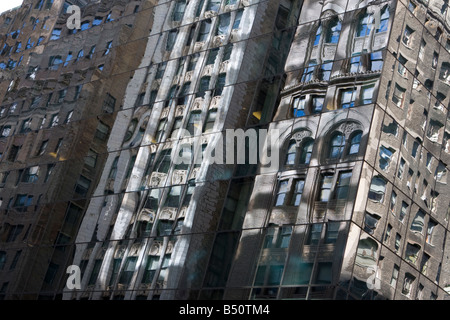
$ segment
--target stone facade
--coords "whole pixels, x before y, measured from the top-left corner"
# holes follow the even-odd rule
[[[97,1],[73,2],[82,8],[81,31],[67,30],[66,2],[29,1],[16,10],[0,15],[3,60],[0,71],[1,117],[0,160],[2,211],[0,235],[0,294],[6,299],[136,300],[141,299],[448,299],[449,267],[447,242],[450,190],[447,184],[450,131],[447,118],[450,59],[450,38],[446,1],[276,0],[223,0]],[[223,140],[228,129],[256,130],[264,151],[279,152],[279,167],[252,163],[237,164],[220,161],[220,151],[228,152],[229,142]],[[71,290],[66,286],[68,265],[81,268],[81,289]],[[279,141],[278,151],[263,143],[263,130]],[[176,163],[178,156],[193,160],[203,156],[200,163]],[[247,155],[256,147],[250,139],[244,150]],[[45,20],[46,28],[40,28],[36,20]],[[231,154],[237,159],[242,149]]]

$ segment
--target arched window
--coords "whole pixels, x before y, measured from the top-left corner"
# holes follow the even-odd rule
[[[301,151],[299,160],[299,164],[309,164],[311,159],[312,152],[314,143],[314,140],[312,139],[306,139],[308,140],[304,141],[301,147]]]
[[[337,44],[338,43],[341,30],[342,26],[341,23],[338,18],[335,18],[331,20],[329,25],[328,26],[328,30],[325,42],[327,43]]]
[[[351,155],[358,154],[360,146],[362,136],[362,132],[360,131],[358,131],[354,133],[350,139],[350,143],[349,150],[348,154]]]
[[[315,38],[314,42],[314,46],[316,46],[320,44],[320,40],[322,35],[322,25],[319,25],[318,29],[317,29]]]
[[[382,10],[381,15],[380,25],[379,28],[374,32],[379,33],[384,32],[388,30],[389,19],[390,15],[389,8],[388,6],[384,6],[386,7]]]
[[[307,165],[310,163],[314,142],[313,138],[305,138],[305,140],[301,143],[300,147],[297,147],[297,142],[294,138],[290,141],[287,149],[287,153],[285,163],[286,166],[303,165]]]
[[[368,197],[372,200],[378,202],[383,202],[386,189],[386,181],[380,176],[376,176],[372,178],[372,182],[371,183]]]
[[[288,147],[286,159],[285,165],[294,165],[295,163],[296,156],[297,150],[296,142],[295,140],[291,140]]]
[[[369,35],[371,30],[371,26],[373,23],[373,16],[369,14],[366,12],[365,14],[361,15],[359,20],[356,32],[356,36],[359,37],[364,37]]]
[[[344,147],[345,143],[345,139],[344,135],[338,132],[337,132],[332,135],[329,157],[333,159],[337,159],[341,157]]]

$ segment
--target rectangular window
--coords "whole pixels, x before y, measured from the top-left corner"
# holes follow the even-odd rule
[[[37,181],[39,176],[39,166],[35,166],[26,169],[23,176],[22,177],[22,182],[29,183],[33,183]]]
[[[319,196],[319,201],[323,202],[327,202],[330,198],[332,186],[333,179],[334,175],[332,174],[324,174],[323,176],[322,174],[321,188]]]
[[[424,58],[425,51],[426,43],[422,38],[419,50],[419,59],[421,60],[425,59]]]
[[[406,46],[409,46],[414,30],[412,29],[408,26],[406,26],[403,34],[402,41]]]
[[[402,108],[403,108],[403,100],[405,99],[405,95],[406,89],[405,89],[401,87],[397,84],[395,84],[394,94],[392,96],[392,102],[394,102],[397,107]]]
[[[230,13],[226,13],[219,16],[219,23],[217,24],[216,35],[224,35],[228,34],[230,27],[231,16]]]
[[[126,261],[125,265],[120,277],[119,282],[120,283],[125,285],[129,285],[130,283],[135,270],[137,259],[137,257],[128,257]]]
[[[205,12],[206,11],[215,11],[217,12],[219,10],[221,2],[221,0],[209,0],[207,4]]]
[[[295,206],[299,206],[304,187],[305,181],[303,180],[294,180],[294,189],[291,201],[291,205]]]
[[[335,192],[335,198],[339,200],[343,200],[347,199],[348,195],[348,190],[349,190],[352,173],[351,171],[346,171],[348,172],[340,172],[339,174]]]
[[[301,117],[305,115],[306,96],[302,96],[300,97],[295,97],[293,101],[293,113],[294,117]]]
[[[243,13],[243,9],[241,9],[236,12],[236,14],[235,19],[233,24],[232,29],[237,29],[241,26],[240,25],[242,19]]]
[[[322,110],[324,105],[325,97],[323,96],[313,96],[312,99],[312,112],[315,113],[320,113]]]
[[[217,115],[217,109],[212,109],[208,111],[208,113],[207,118],[205,122],[203,132],[206,133],[211,132],[213,129]]]
[[[51,40],[56,40],[60,38],[61,33],[61,29],[60,28],[56,28],[54,29],[53,29],[50,39]]]
[[[166,173],[168,172],[171,165],[171,149],[166,149],[161,152],[161,153],[158,160],[155,165],[154,171],[162,173]]]
[[[219,48],[214,48],[209,51],[208,56],[206,63],[206,65],[211,65],[215,63],[219,50]]]
[[[95,134],[95,138],[96,138],[102,141],[106,141],[108,137],[109,133],[109,127],[105,124],[101,122],[99,122]]]
[[[309,230],[308,237],[306,241],[306,244],[309,245],[318,245],[320,240],[323,226],[323,224],[318,223],[320,224],[313,224],[309,225]]]
[[[155,134],[155,140],[156,142],[160,142],[162,138],[166,128],[167,123],[167,119],[165,118],[160,120],[158,125],[157,130]]]
[[[173,48],[175,44],[176,39],[178,32],[178,30],[176,29],[172,30],[171,29],[168,33],[166,45],[166,51],[171,51]]]
[[[207,20],[202,21],[197,39],[197,42],[205,42],[209,34],[211,27],[211,20],[209,19],[205,19]]]
[[[343,109],[354,107],[355,103],[355,96],[356,90],[354,89],[345,89],[341,91],[340,107]]]
[[[398,60],[398,66],[397,70],[400,75],[404,77],[406,76],[407,70],[405,66],[408,61],[405,57],[400,54]]]
[[[91,180],[90,180],[85,177],[81,175],[78,180],[75,187],[75,192],[79,195],[83,197],[87,195],[91,182]]]
[[[329,221],[326,226],[325,243],[326,244],[330,244],[335,243],[337,242],[338,234],[339,234],[340,222],[335,222]]]
[[[219,74],[217,79],[214,91],[213,96],[218,96],[222,95],[226,82],[226,73],[222,73],[220,74]]]
[[[364,104],[369,104],[373,103],[373,99],[374,91],[375,86],[373,85],[365,87],[362,88],[361,99],[361,103]]]
[[[103,112],[109,113],[113,113],[115,108],[116,100],[111,94],[107,93],[102,107]]]
[[[186,0],[178,0],[177,2],[176,0],[175,6],[172,17],[173,21],[181,21],[184,15],[184,14],[186,7]]]
[[[163,76],[164,75],[167,64],[167,62],[163,62],[159,64],[158,65],[156,73],[155,78],[156,79],[161,79]]]
[[[391,278],[390,285],[395,288],[396,286],[399,274],[399,271],[400,269],[398,265],[394,265],[394,266]]]
[[[349,72],[352,73],[357,73],[361,71],[361,56],[357,55],[359,56],[355,56],[351,58],[350,57],[349,66]]]
[[[188,122],[186,126],[186,130],[190,133],[191,136],[193,136],[202,128],[201,121],[201,113],[196,111],[192,111],[194,112],[191,112],[189,117]]]
[[[289,180],[282,180],[284,181],[280,181],[277,194],[276,197],[276,201],[275,206],[281,206],[285,204],[285,200],[287,196],[288,190]]]
[[[19,150],[20,150],[21,146],[12,145],[8,156],[8,161],[14,162],[17,158]]]
[[[94,151],[91,149],[89,149],[88,153],[84,160],[85,165],[86,165],[92,168],[95,168],[97,160],[98,154]]]

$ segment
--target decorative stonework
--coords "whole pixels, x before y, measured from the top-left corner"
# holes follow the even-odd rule
[[[140,248],[140,244],[133,244],[130,249],[128,256],[138,256]]]
[[[292,140],[293,138],[296,142],[296,146],[299,147],[300,147],[302,143],[305,138],[311,137],[311,132],[308,130],[303,130],[296,132],[292,135]]]
[[[217,109],[219,106],[221,100],[221,96],[214,96],[211,101],[209,108],[210,109]]]
[[[154,241],[152,244],[151,249],[150,247],[149,254],[151,255],[155,255],[155,256],[160,254],[162,250],[162,242],[158,241]]]
[[[224,44],[226,39],[225,35],[218,35],[213,38],[213,46],[216,47],[220,46]]]
[[[162,220],[174,220],[176,216],[177,212],[177,208],[168,207],[164,207],[161,211],[159,219]]]
[[[164,185],[167,175],[166,173],[154,172],[153,172],[151,176],[150,182],[150,186],[151,188],[155,188],[161,186],[161,187],[164,186]]]
[[[204,17],[207,18],[211,18],[219,14],[215,11],[211,10],[210,11],[206,11],[204,14]]]
[[[153,210],[147,209],[149,208],[146,208],[142,209],[138,220],[141,221],[145,221],[150,223],[154,223],[155,219],[156,212]]]
[[[221,61],[219,69],[219,73],[226,73],[228,69],[229,61],[231,60],[227,60],[222,62]]]
[[[195,99],[193,104],[192,107],[195,110],[201,110],[203,106],[204,100],[202,97],[199,97]]]
[[[211,76],[213,72],[213,65],[209,65],[205,66],[202,72],[202,77],[205,76]]]
[[[172,176],[172,184],[174,185],[185,184],[186,182],[187,175],[187,171],[185,170],[174,170]]]
[[[178,117],[183,116],[184,112],[184,111],[186,107],[185,105],[179,105],[176,107],[175,116]]]
[[[188,82],[192,80],[194,72],[193,70],[186,72],[185,77],[185,82]]]

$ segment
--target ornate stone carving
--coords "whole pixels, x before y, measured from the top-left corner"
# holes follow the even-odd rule
[[[221,96],[214,96],[212,99],[211,103],[210,104],[209,109],[213,109],[218,108],[221,100]]]
[[[114,255],[114,258],[123,258],[125,250],[125,247],[121,246],[122,247],[119,247],[116,251]]]
[[[175,112],[175,116],[178,117],[183,115],[185,107],[184,105],[178,105]]]
[[[194,101],[192,108],[195,110],[198,110],[202,109],[203,104],[204,100],[202,97],[197,97]]]
[[[169,241],[167,245],[166,252],[167,254],[172,253],[174,245],[172,241]]]
[[[186,71],[185,78],[185,82],[188,82],[192,80],[193,75],[194,71],[192,70],[187,72]]]
[[[155,217],[155,211],[153,210],[147,209],[149,208],[146,208],[142,209],[140,214],[139,221],[146,221],[150,223],[154,223]]]
[[[181,206],[179,213],[178,218],[184,218],[186,216],[186,212],[188,207],[184,206],[182,208]]]
[[[197,176],[200,170],[200,167],[196,167],[194,168],[193,168],[190,174],[189,180],[190,179],[195,179]]]
[[[297,132],[296,132],[292,135],[292,139],[296,140],[296,146],[299,147],[301,146],[302,141],[306,138],[311,136],[311,132],[307,130],[302,130]]]
[[[164,108],[162,111],[160,118],[166,118],[168,115],[169,113],[169,109],[171,108]]]
[[[218,35],[213,38],[213,46],[216,47],[217,47],[225,43],[225,36],[223,35]]]
[[[231,31],[230,38],[230,42],[235,42],[240,40],[240,29],[234,29]]]
[[[204,13],[204,17],[207,18],[211,18],[217,15],[218,13],[216,11],[210,10],[211,11],[207,11]]]
[[[187,171],[185,170],[174,170],[173,174],[172,175],[172,184],[175,185],[182,184],[186,183]]]
[[[212,74],[213,69],[213,65],[208,65],[204,67],[202,74],[202,76],[211,76]]]
[[[140,244],[133,244],[130,249],[129,256],[137,256],[139,252],[140,248]]]
[[[152,244],[152,245],[149,252],[151,256],[152,255],[159,255],[161,253],[162,243],[159,241],[154,241]]]
[[[362,130],[362,129],[361,125],[360,125],[355,122],[347,122],[343,123],[336,129],[343,133],[346,139],[348,139],[352,132],[356,131],[357,130]]]
[[[167,176],[167,174],[158,172],[153,172],[151,176],[150,183],[150,187],[154,188],[159,186],[163,186]]]
[[[203,49],[204,43],[205,42],[196,42],[194,46],[194,52],[198,52],[201,51],[202,47]]]
[[[164,207],[161,211],[160,215],[160,219],[163,220],[174,220],[175,217],[177,212],[177,208],[168,207]]]
[[[227,60],[222,62],[221,62],[219,70],[219,73],[226,73],[228,68],[229,60]]]

